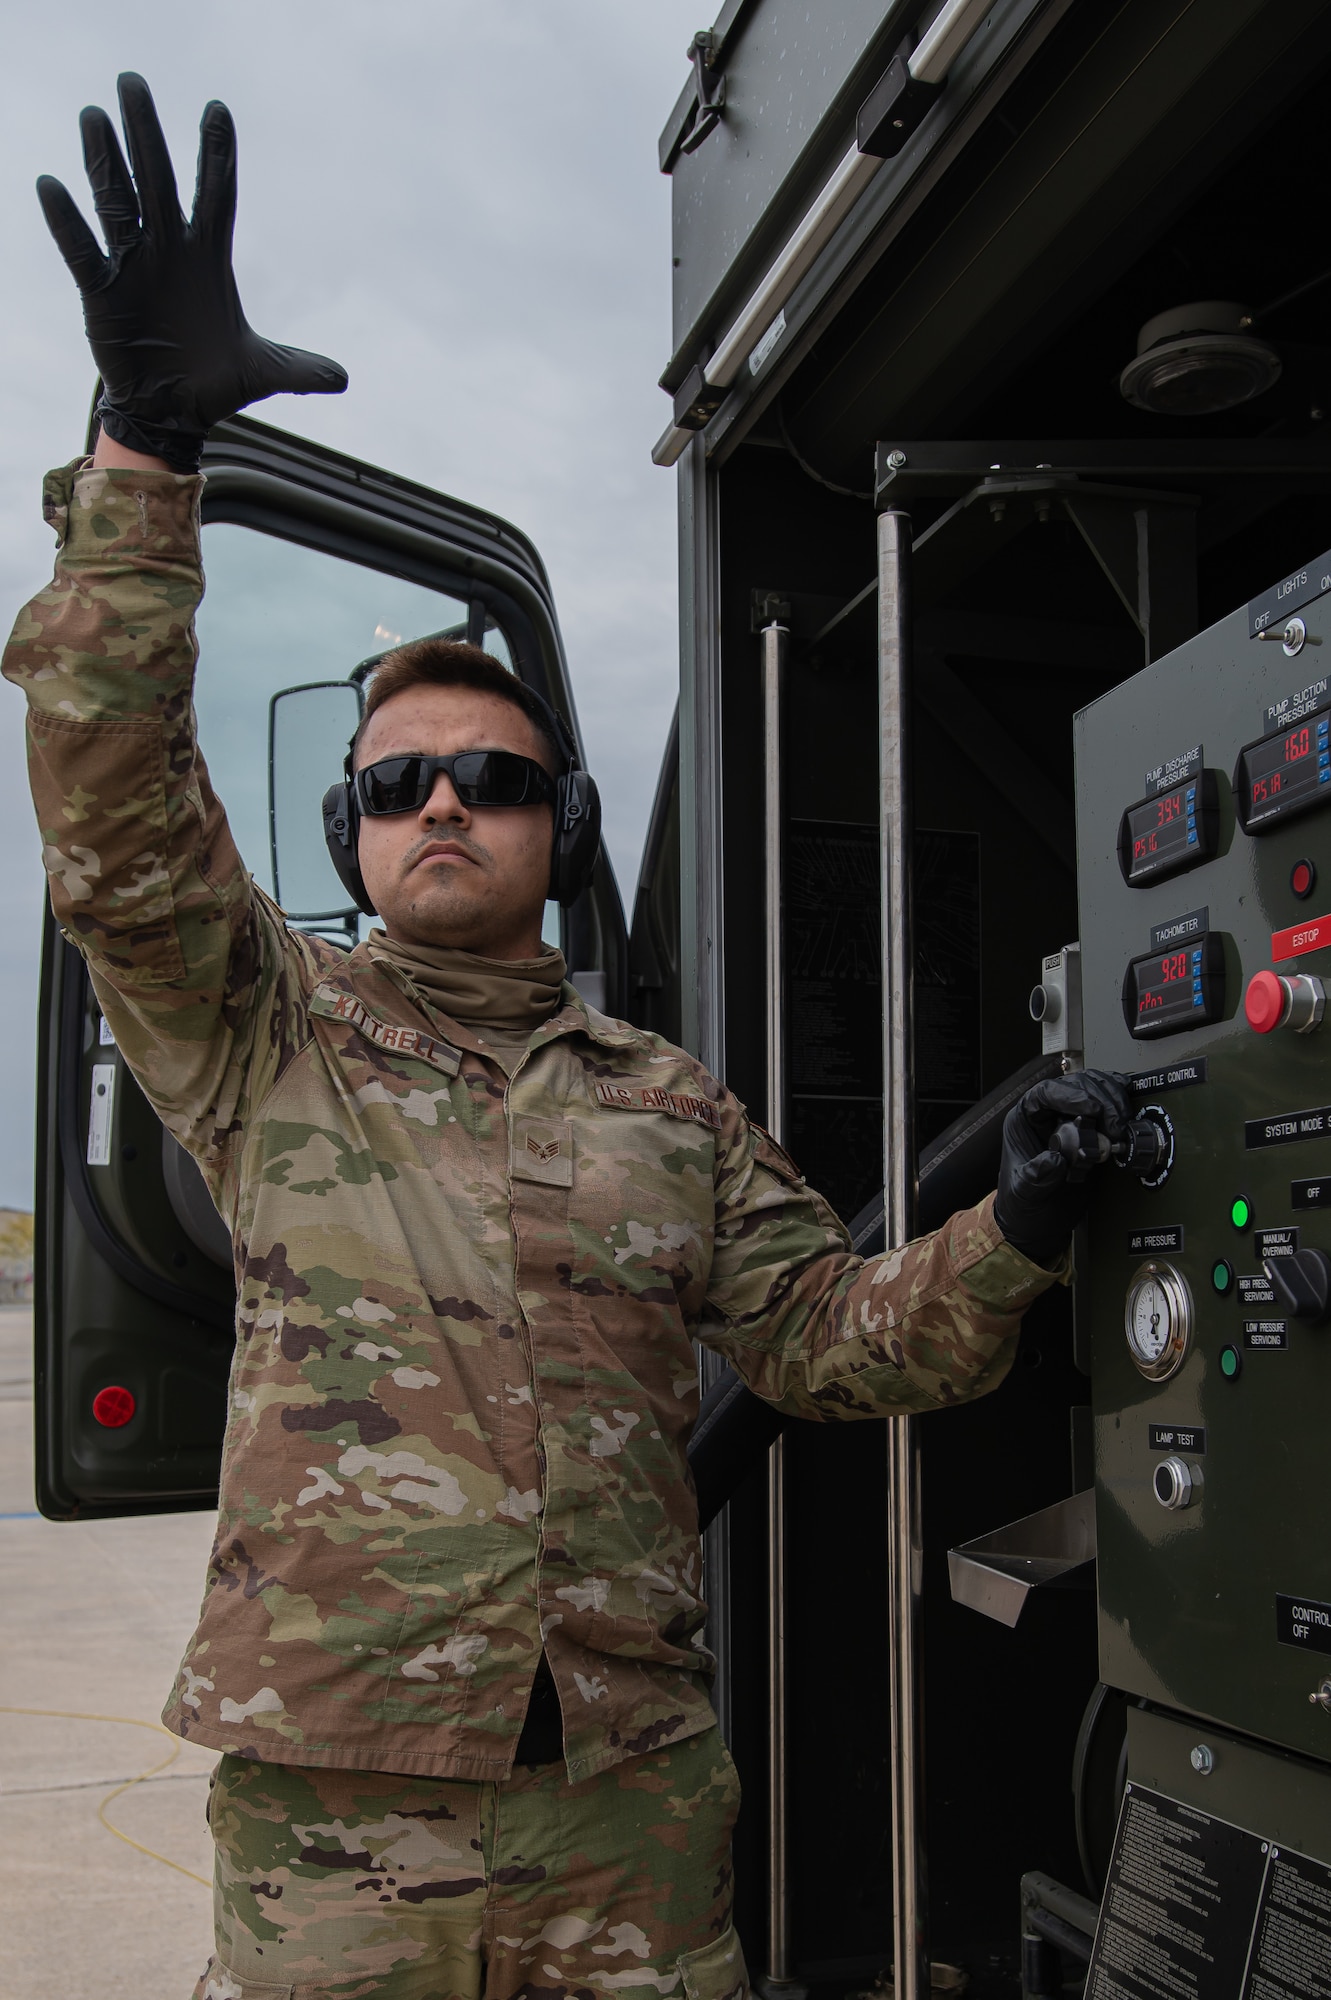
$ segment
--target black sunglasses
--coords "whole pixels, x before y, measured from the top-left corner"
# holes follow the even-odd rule
[[[438,772],[446,772],[461,803],[470,806],[517,806],[556,802],[555,785],[545,770],[533,759],[504,750],[481,750],[441,756],[406,755],[387,758],[356,771],[353,781],[361,809],[368,815],[387,815],[418,809],[430,798]]]

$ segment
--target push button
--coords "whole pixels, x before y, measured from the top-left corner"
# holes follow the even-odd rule
[[[1299,1033],[1309,1033],[1321,1024],[1325,1008],[1325,990],[1320,979],[1308,974],[1281,976],[1267,969],[1253,975],[1247,986],[1244,1003],[1245,1018],[1253,1032],[1267,1034],[1281,1027],[1288,1027]]]

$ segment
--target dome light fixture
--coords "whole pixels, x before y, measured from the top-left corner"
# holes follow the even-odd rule
[[[1211,300],[1176,308],[1148,320],[1139,331],[1136,357],[1121,371],[1119,392],[1133,406],[1163,417],[1199,417],[1235,408],[1270,389],[1281,375],[1281,358],[1274,348],[1250,333],[1251,314],[1239,303]]]

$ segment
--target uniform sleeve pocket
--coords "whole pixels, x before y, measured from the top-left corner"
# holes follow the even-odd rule
[[[681,1955],[677,1962],[684,1985],[686,2000],[748,2000],[749,1981],[741,1944],[732,1923],[718,1938],[691,1952]]]
[[[29,769],[54,913],[61,926],[96,957],[111,958],[121,981],[154,983],[181,979],[186,971],[177,931],[168,861],[170,844],[161,728],[151,717],[86,722],[32,713],[28,721]]]

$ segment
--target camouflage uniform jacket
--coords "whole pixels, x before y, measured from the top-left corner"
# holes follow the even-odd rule
[[[862,1264],[833,1213],[718,1080],[677,1047],[589,1009],[570,986],[510,1079],[456,1023],[425,1015],[380,963],[290,930],[242,865],[194,740],[192,615],[202,591],[198,478],[72,468],[48,477],[45,510],[62,541],[53,582],[20,613],[3,665],[29,698],[29,766],[56,916],[83,954],[117,1041],[157,1112],[198,1161],[233,1236],[238,1302],[218,1531],[199,1622],[165,1718],[183,1736],[248,1758],[479,1779],[507,1775],[543,1644],[561,1697],[568,1773],[576,1780],[711,1726],[696,1509],[684,1455],[698,1399],[694,1338],[723,1354],[757,1393],[802,1418],[847,1420],[940,1406],[993,1389],[1008,1371],[1021,1312],[1054,1278],[1002,1241],[987,1202],[933,1235]]]

